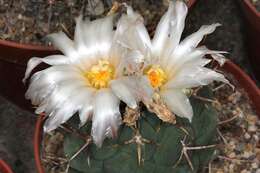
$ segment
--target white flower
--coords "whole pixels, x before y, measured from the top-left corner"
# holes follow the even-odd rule
[[[191,122],[193,115],[193,110],[188,98],[184,92],[187,89],[208,84],[215,80],[229,83],[223,75],[205,67],[211,60],[204,58],[205,54],[209,54],[222,65],[225,60],[221,54],[227,52],[210,50],[203,46],[198,46],[198,45],[205,35],[212,33],[220,24],[204,25],[196,32],[185,38],[184,40],[180,41],[184,26],[187,13],[187,7],[185,3],[181,1],[171,2],[168,10],[161,19],[156,29],[153,39],[151,40],[143,23],[141,16],[133,11],[131,7],[128,7],[127,13],[128,21],[132,21],[129,25],[128,29],[125,30],[125,37],[121,37],[120,43],[129,50],[128,57],[129,61],[132,61],[133,63],[143,61],[145,65],[141,72],[144,75],[148,77],[153,88],[158,91],[161,97],[172,112],[181,117],[188,118]]]
[[[24,83],[34,68],[43,62],[52,66],[36,73],[32,76],[29,88],[26,94],[26,98],[30,99],[34,105],[39,105],[35,113],[44,113],[49,116],[44,125],[44,131],[48,132],[55,129],[61,124],[65,122],[74,114],[78,112],[82,126],[86,121],[92,118],[92,135],[95,143],[100,147],[105,137],[116,137],[118,128],[121,123],[121,116],[119,110],[119,106],[120,100],[124,101],[130,108],[137,108],[137,103],[141,98],[138,92],[147,93],[147,96],[153,92],[148,88],[144,88],[149,81],[142,77],[132,76],[126,76],[123,74],[125,69],[126,63],[123,59],[124,55],[124,50],[117,42],[120,36],[119,32],[120,28],[125,28],[121,22],[117,25],[117,30],[113,30],[113,17],[109,16],[104,18],[92,21],[87,20],[83,21],[81,16],[76,21],[76,25],[74,41],[70,39],[62,32],[50,35],[52,42],[64,55],[53,55],[42,58],[33,57],[29,60],[24,79]]]

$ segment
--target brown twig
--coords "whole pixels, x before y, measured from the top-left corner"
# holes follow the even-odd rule
[[[180,162],[183,157],[183,155],[185,156],[186,160],[188,163],[192,171],[193,169],[194,171],[194,167],[192,163],[188,154],[188,151],[191,150],[198,150],[212,148],[216,147],[215,143],[214,145],[201,146],[197,146],[189,147],[185,144],[186,137],[186,135],[182,141],[181,139],[181,143],[183,148],[181,152],[181,154],[178,160],[174,166],[172,167],[176,167]]]
[[[219,129],[220,128],[217,128],[217,132],[221,139],[223,140],[224,144],[228,145],[226,144],[228,144],[226,139],[222,134]]]
[[[216,100],[211,99],[204,97],[199,96],[197,95],[193,95],[194,98],[207,102],[218,104],[220,103]]]
[[[60,25],[65,33],[71,38],[73,38],[73,37],[70,33],[66,26],[62,23],[60,23]]]
[[[66,173],[68,173],[70,166],[70,162],[78,156],[83,150],[87,148],[92,141],[92,139],[90,138],[88,138],[83,146],[78,149],[68,160],[67,166],[65,172]]]
[[[239,159],[226,157],[227,156],[218,156],[219,159],[226,160],[233,162],[237,162],[250,163],[254,163],[254,161],[246,160]]]
[[[206,149],[213,148],[217,146],[218,145],[214,144],[212,145],[202,146],[190,147],[186,147],[187,150],[197,150]]]
[[[84,140],[85,141],[89,140],[90,138],[91,140],[91,136],[84,134],[82,134],[79,130],[72,127],[65,123],[65,124],[60,125],[59,128],[60,128],[66,132],[69,133],[71,133],[80,138]]]
[[[87,146],[91,143],[91,139],[88,139],[84,145],[75,153],[74,153],[72,157],[70,157],[69,162],[73,160],[75,158],[87,147],[89,147]]]
[[[239,114],[237,114],[235,115],[230,118],[219,122],[218,125],[222,125],[230,122],[234,120],[238,117],[239,117]]]
[[[214,92],[224,87],[226,84],[224,84],[226,83],[222,84],[212,89],[213,93]]]

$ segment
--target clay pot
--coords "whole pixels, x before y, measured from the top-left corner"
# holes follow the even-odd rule
[[[227,61],[221,70],[226,71],[224,72],[232,74],[239,84],[247,93],[252,102],[253,107],[256,111],[258,116],[260,117],[260,90],[249,76],[239,67],[230,61]],[[40,115],[38,118],[35,129],[34,140],[34,154],[38,173],[45,173],[43,167],[41,163],[41,158],[40,153],[42,137],[42,129],[44,120],[44,116]]]
[[[0,172],[3,173],[13,173],[13,172],[9,166],[6,162],[0,159]]]
[[[260,81],[260,67],[259,69],[260,63],[260,51],[259,47],[260,43],[260,12],[258,12],[254,5],[249,1],[251,0],[240,0],[237,2],[239,2],[244,14],[245,18],[247,33],[246,31],[247,40],[247,44],[249,52],[249,59],[254,71],[254,73],[257,79]]]

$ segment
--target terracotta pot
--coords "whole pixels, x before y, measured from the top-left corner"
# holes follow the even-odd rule
[[[260,63],[260,51],[259,47],[260,43],[260,12],[258,12],[254,5],[249,1],[251,0],[241,0],[237,1],[239,2],[242,9],[245,17],[246,25],[247,33],[246,31],[247,38],[247,42],[249,53],[249,59],[254,71],[254,73],[257,79],[260,81],[260,67],[259,69]]]
[[[251,99],[253,108],[256,110],[258,116],[260,117],[260,90],[249,76],[239,67],[230,61],[227,61],[221,70],[222,70],[233,75],[238,82],[241,87],[246,91],[250,99]],[[44,116],[42,114],[38,119],[36,124],[34,138],[34,154],[38,173],[45,173],[43,167],[41,163],[41,159],[40,152],[42,137],[42,129],[44,120]]]
[[[6,162],[0,159],[0,172],[3,173],[13,173],[13,172],[9,166]]]

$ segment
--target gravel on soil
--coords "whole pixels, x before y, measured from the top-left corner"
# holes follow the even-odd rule
[[[231,87],[221,84],[214,87],[218,89],[215,89],[214,96],[218,102],[218,104],[213,104],[219,113],[218,136],[218,143],[221,144],[216,150],[214,158],[209,166],[211,170],[211,173],[260,173],[260,131],[260,120],[251,105],[251,102],[246,92],[241,88],[237,82],[231,75],[227,75],[229,79],[237,88],[233,91]]]

